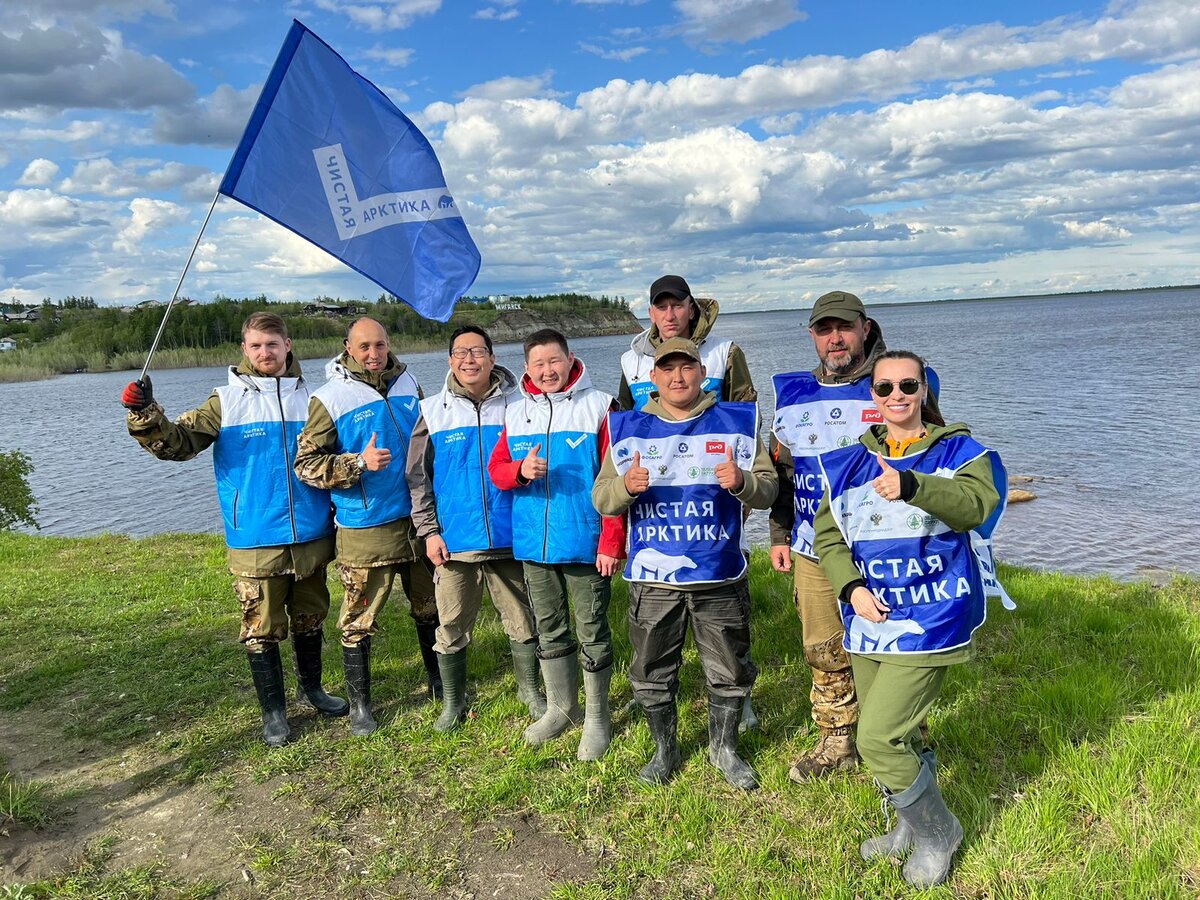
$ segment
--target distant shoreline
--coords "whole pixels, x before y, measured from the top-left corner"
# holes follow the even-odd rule
[[[944,297],[927,300],[913,300],[886,302],[876,301],[867,303],[867,307],[907,307],[949,303],[971,303],[1014,300],[1057,299],[1095,295],[1172,292],[1200,290],[1200,284],[1118,289],[1103,289],[1039,294],[960,298],[956,297]],[[805,312],[810,310],[811,306],[805,307],[774,307],[767,309],[741,310],[722,309],[722,315],[744,315],[786,312]]]

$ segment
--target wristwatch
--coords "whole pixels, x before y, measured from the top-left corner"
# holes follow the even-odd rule
[[[355,462],[357,470],[360,474],[366,471],[368,467],[364,455],[361,453],[357,455]]]

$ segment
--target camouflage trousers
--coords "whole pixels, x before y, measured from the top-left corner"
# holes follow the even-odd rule
[[[792,553],[795,592],[794,601],[802,626],[804,656],[812,672],[811,704],[813,721],[822,732],[848,733],[858,720],[858,706],[850,659],[843,647],[844,629],[838,599],[819,564],[806,557]]]
[[[330,597],[326,581],[326,566],[321,565],[309,576],[299,579],[290,574],[260,578],[236,575],[233,585],[241,610],[242,619],[239,639],[250,652],[260,652],[269,646],[286,640],[289,633],[289,621],[292,633],[307,633],[321,629],[329,611]]]
[[[424,558],[407,562],[373,567],[351,567],[338,564],[339,576],[345,591],[338,621],[342,645],[353,646],[375,633],[377,620],[392,590],[396,576],[400,577],[402,587],[409,603],[411,617],[419,624],[436,624],[438,620],[431,564]]]

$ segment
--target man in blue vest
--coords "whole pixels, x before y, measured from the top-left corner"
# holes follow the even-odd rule
[[[121,401],[128,410],[127,429],[137,442],[160,460],[186,461],[211,446],[228,550],[228,562],[242,614],[240,640],[246,648],[262,716],[264,741],[273,748],[286,744],[290,737],[279,643],[287,638],[290,625],[299,683],[298,699],[330,717],[347,715],[347,702],[326,694],[321,685],[323,626],[330,604],[325,569],[334,552],[333,523],[328,492],[301,484],[292,473],[297,437],[308,413],[309,389],[292,354],[285,323],[276,314],[261,312],[251,315],[243,325],[242,362],[229,370],[227,384],[217,388],[205,403],[170,422],[154,398],[149,377],[128,384]]]
[[[759,784],[752,768],[737,754],[737,735],[742,706],[756,675],[750,654],[748,563],[741,546],[744,506],[767,508],[776,495],[776,479],[770,458],[757,435],[757,407],[748,403],[718,403],[714,394],[701,391],[705,373],[700,349],[692,341],[673,337],[657,347],[652,378],[657,390],[641,411],[610,414],[611,449],[592,488],[593,504],[602,515],[629,514],[629,634],[634,653],[629,676],[635,697],[645,710],[656,745],[655,757],[639,772],[640,779],[656,785],[667,781],[681,764],[677,738],[676,696],[683,648],[690,619],[709,692],[709,759],[733,786],[751,790]]]
[[[352,735],[365,736],[378,728],[370,708],[370,650],[377,619],[399,574],[415,622],[431,699],[441,694],[441,682],[433,646],[438,623],[431,571],[411,525],[411,498],[405,478],[405,461],[422,394],[416,379],[391,352],[385,328],[372,318],[360,318],[351,325],[345,344],[346,350],[327,365],[327,382],[313,394],[305,427],[299,438],[294,470],[304,483],[330,491],[336,515],[338,572],[345,591],[339,621],[350,707]]]
[[[810,372],[785,373],[775,376],[776,412],[769,447],[779,478],[779,491],[770,512],[771,560],[776,571],[793,574],[795,607],[801,621],[804,654],[812,675],[811,699],[812,718],[820,733],[813,751],[795,760],[788,775],[797,784],[857,765],[859,759],[854,734],[859,712],[849,658],[843,647],[843,626],[839,602],[812,549],[813,522],[824,487],[817,463],[818,453],[855,443],[872,423],[882,421],[870,396],[869,381],[873,363],[886,349],[879,322],[869,317],[859,297],[846,291],[833,291],[820,296],[810,312],[809,330],[820,364]],[[929,398],[936,408],[935,387]]]
[[[522,563],[513,558],[512,495],[495,487],[487,476],[487,463],[504,425],[506,407],[518,389],[511,371],[496,364],[490,336],[477,325],[462,325],[450,338],[449,369],[443,391],[420,402],[421,411],[408,450],[407,479],[413,502],[412,520],[429,560],[436,568],[435,591],[440,623],[435,648],[443,686],[443,711],[434,727],[441,732],[455,729],[466,717],[467,650],[482,602],[484,584],[509,638],[519,698],[528,705],[535,719],[545,714],[546,703],[539,691],[536,624],[524,581]]]

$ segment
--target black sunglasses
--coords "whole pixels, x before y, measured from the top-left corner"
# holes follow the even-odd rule
[[[917,379],[908,378],[895,382],[883,380],[876,382],[872,385],[872,391],[878,396],[883,397],[887,397],[891,395],[894,387],[898,386],[903,393],[907,395],[915,395],[918,391],[924,382]]]

